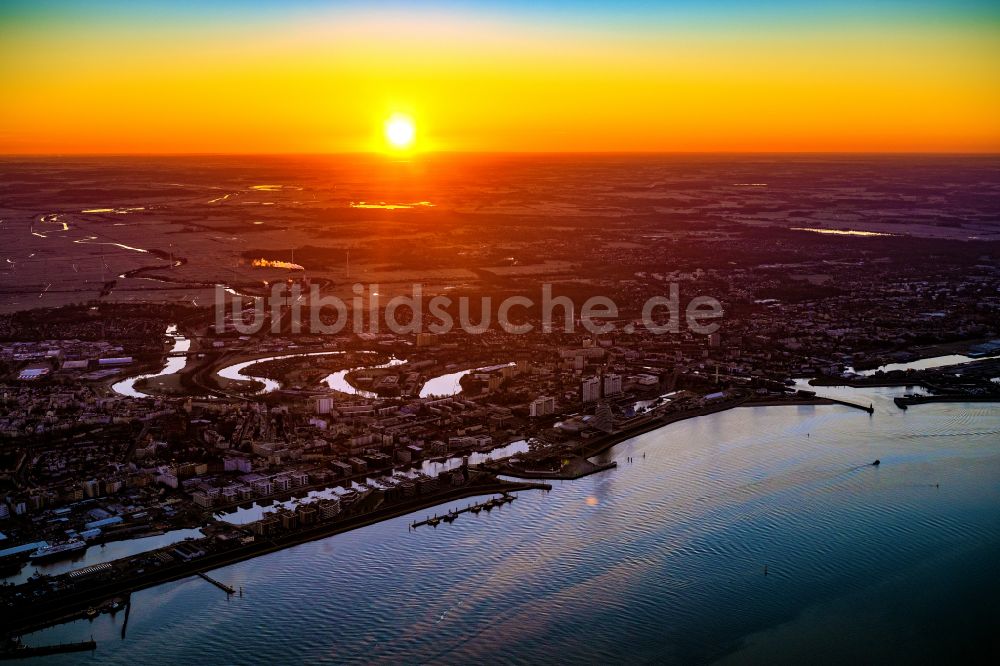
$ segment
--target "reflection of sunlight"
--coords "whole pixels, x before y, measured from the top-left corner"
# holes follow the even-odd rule
[[[894,234],[867,231],[853,230],[844,230],[813,228],[801,228],[795,227],[791,230],[807,231],[816,233],[836,235],[865,236],[891,236]]]
[[[126,214],[137,211],[144,211],[145,207],[121,207],[117,208],[95,208],[82,210],[81,213],[96,214],[103,213]]]
[[[425,201],[406,203],[388,203],[384,202],[373,203],[361,201],[359,202],[351,202],[350,205],[353,208],[368,209],[386,209],[390,210],[399,209],[408,209],[418,207],[435,207],[432,203]]]
[[[141,248],[135,247],[120,243],[114,242],[101,242],[97,241],[97,236],[88,236],[84,238],[74,240],[73,243],[82,244],[107,245],[118,247],[122,249],[143,253],[148,253],[148,250]]]
[[[305,270],[303,266],[295,263],[278,260],[270,260],[263,258],[253,259],[251,263],[252,267],[278,268],[290,270]]]
[[[265,191],[269,192],[285,190],[301,191],[302,187],[289,185],[271,184],[262,184],[258,185],[254,185],[250,186],[250,189],[258,191]]]

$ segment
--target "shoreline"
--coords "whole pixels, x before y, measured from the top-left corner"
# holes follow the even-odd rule
[[[812,398],[791,401],[775,399],[767,399],[757,400],[751,399],[738,406],[745,407],[795,406],[822,405],[839,405],[856,409],[867,412],[870,414],[875,410],[872,408],[848,401],[833,398],[821,397],[817,396]]]
[[[122,584],[112,582],[69,597],[27,615],[22,612],[4,633],[11,635],[30,633],[52,626],[80,619],[82,611],[97,601],[171,582],[302,544],[358,529],[452,501],[496,493],[535,489],[551,490],[551,485],[540,483],[496,480],[490,483],[470,486],[350,518],[342,522],[314,527],[190,561],[177,564]],[[681,421],[723,412],[740,407],[806,406],[813,405],[840,405],[871,413],[870,409],[850,402],[818,397],[790,400],[743,398],[719,404],[658,417],[588,442],[582,442],[573,455],[589,464],[587,469],[577,469],[571,474],[560,472],[547,473],[519,470],[497,462],[483,463],[477,466],[481,470],[519,479],[538,480],[573,480],[618,467],[615,462],[595,463],[589,460],[628,440]],[[969,396],[929,396],[923,402],[997,402],[1000,398],[983,397],[971,401]],[[3,617],[5,623],[11,623],[10,617]]]
[[[899,397],[894,398],[894,403],[901,409],[905,409],[910,405],[915,405],[937,403],[1000,403],[1000,395],[973,396],[950,394],[944,394],[942,395]]]
[[[958,355],[967,357],[974,346],[990,342],[995,338],[991,336],[953,342],[934,344],[914,347],[909,349],[901,350],[911,354],[915,357],[906,362],[912,363],[941,356]],[[855,366],[857,370],[867,371],[874,370],[885,365],[890,365],[899,361],[886,360],[875,365],[868,363],[863,363],[859,366]],[[898,352],[887,351],[880,354],[885,356]],[[986,359],[996,357],[987,355]]]
[[[10,636],[28,634],[56,625],[84,618],[82,612],[104,600],[182,579],[306,543],[348,532],[449,502],[482,495],[529,490],[551,490],[551,485],[540,483],[497,481],[469,486],[384,508],[344,520],[300,530],[263,541],[254,541],[247,545],[184,562],[180,562],[135,578],[119,581],[112,581],[64,596],[50,604],[33,603],[28,608],[4,609],[0,618],[4,625],[3,634]]]
[[[792,400],[763,399],[758,401],[751,397],[747,397],[717,405],[656,418],[615,433],[603,436],[592,442],[585,442],[569,454],[590,462],[591,468],[584,469],[562,470],[549,472],[515,468],[499,461],[480,465],[482,469],[506,476],[521,479],[560,480],[574,480],[593,474],[618,467],[613,463],[594,463],[588,459],[602,454],[619,444],[639,436],[684,420],[720,413],[734,408],[745,407],[806,406],[815,405],[838,405],[852,408],[871,414],[874,410],[857,404],[830,398],[815,397]]]
[[[814,379],[809,382],[809,386],[828,387],[871,388],[895,388],[920,387],[929,390],[933,390],[925,381],[918,379],[882,379],[871,381],[866,381],[862,379],[828,378],[830,379]]]

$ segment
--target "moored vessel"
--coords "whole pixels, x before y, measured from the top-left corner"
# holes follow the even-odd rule
[[[40,548],[32,553],[30,557],[31,561],[36,561],[56,559],[70,555],[86,548],[87,546],[86,542],[79,540],[75,540],[59,544]]]

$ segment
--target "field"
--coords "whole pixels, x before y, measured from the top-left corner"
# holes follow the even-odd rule
[[[402,162],[380,157],[233,157],[6,159],[0,161],[0,312],[94,300],[213,303],[215,284],[258,293],[275,280],[304,275],[347,300],[353,283],[376,284],[383,300],[421,283],[426,294],[551,281],[587,284],[595,280],[632,278],[636,273],[765,263],[786,257],[781,244],[815,255],[831,245],[833,236],[800,229],[872,232],[891,236],[835,236],[841,249],[900,248],[898,234],[913,237],[918,252],[933,240],[1000,240],[998,166],[994,158],[873,157],[481,156],[436,155]]]

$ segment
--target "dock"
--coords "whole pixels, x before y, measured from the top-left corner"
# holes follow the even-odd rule
[[[235,594],[235,589],[209,576],[203,572],[197,572],[198,576],[214,585],[225,592],[229,595]]]
[[[442,516],[436,516],[430,517],[422,521],[414,521],[410,526],[411,530],[421,526],[436,526],[442,522],[452,523],[459,515],[466,513],[473,513],[477,514],[484,510],[489,511],[506,503],[513,502],[518,496],[505,492],[499,497],[490,499],[484,502],[473,504],[463,508],[450,511]]]

